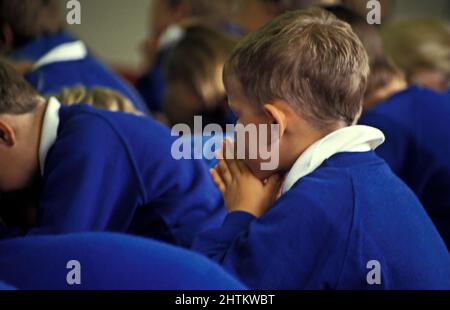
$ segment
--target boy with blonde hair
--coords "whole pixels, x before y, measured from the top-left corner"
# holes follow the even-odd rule
[[[256,124],[279,125],[278,141],[270,147],[279,146],[279,167],[271,172],[260,169],[261,158],[253,160],[220,159],[217,167],[211,173],[224,198],[229,213],[221,227],[202,233],[192,247],[219,263],[253,289],[450,289],[450,257],[441,238],[416,197],[392,172],[384,161],[372,151],[384,141],[383,133],[374,128],[355,125],[360,115],[369,72],[369,61],[363,46],[348,24],[337,19],[331,14],[319,9],[287,12],[245,38],[237,46],[225,66],[224,79],[231,106],[243,125]],[[233,145],[225,141],[223,154],[228,154]]]

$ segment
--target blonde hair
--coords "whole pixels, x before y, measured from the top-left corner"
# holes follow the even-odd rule
[[[140,114],[129,100],[117,92],[108,88],[98,87],[94,87],[89,90],[82,86],[77,86],[73,88],[63,88],[59,94],[56,97],[63,105],[73,105],[83,103],[90,105],[96,108],[110,111],[114,111],[130,113],[140,115]]]
[[[422,19],[416,20],[401,21],[389,24],[383,27],[381,33],[386,49],[396,63],[406,74],[409,81],[418,70],[425,69],[442,72],[447,80],[447,84],[450,80],[450,24],[442,20],[434,19]]]
[[[224,79],[228,93],[243,95],[255,106],[260,106],[277,99],[284,100],[296,108],[299,114],[317,128],[326,129],[333,127],[340,122],[352,125],[360,116],[369,73],[369,63],[368,56],[361,42],[349,25],[323,9],[314,8],[306,10],[288,12],[276,18],[255,32],[248,35],[235,48],[225,66]]]

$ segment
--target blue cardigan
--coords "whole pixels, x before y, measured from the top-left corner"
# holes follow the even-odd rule
[[[222,207],[222,200],[210,177],[206,164],[200,160],[174,160],[171,155],[172,138],[168,129],[152,120],[123,113],[100,111],[85,105],[78,105],[69,107],[61,107],[59,114],[60,120],[56,141],[47,155],[42,182],[42,192],[38,209],[39,223],[38,227],[31,229],[28,234],[58,234],[89,231],[106,231],[123,232],[150,237],[184,246],[190,246],[194,237],[201,230],[218,225],[226,214]]]
[[[258,219],[245,212],[233,212],[228,215],[222,226],[202,233],[194,243],[193,249],[197,250],[220,264],[252,289],[446,289],[450,289],[450,256],[440,236],[415,196],[391,171],[387,164],[372,152],[362,153],[343,153],[333,156],[312,173],[301,179],[277,201],[271,210]],[[381,284],[374,284],[372,280],[373,272],[381,277]],[[374,268],[373,261],[380,264]]]
[[[92,54],[89,53],[84,59],[79,60],[55,62],[40,67],[26,74],[25,77],[28,82],[35,87],[40,94],[45,95],[54,95],[60,92],[63,87],[72,87],[80,85],[84,86],[89,89],[95,86],[106,87],[114,90],[126,97],[134,104],[136,108],[142,112],[146,113],[147,109],[140,96],[117,75],[95,58]],[[12,53],[10,57],[17,60],[26,60],[35,62],[53,49],[63,44],[76,41],[76,39],[66,32],[62,32],[54,35],[46,36],[37,39],[20,48]]]
[[[450,96],[436,93],[432,91],[416,87],[412,87],[399,93],[379,104],[364,114],[360,122],[364,124],[378,128],[384,132],[386,137],[386,142],[377,149],[377,153],[386,160],[396,174],[416,193],[450,249],[450,131],[448,127],[450,123]]]

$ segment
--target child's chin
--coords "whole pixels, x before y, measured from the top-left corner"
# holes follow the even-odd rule
[[[263,162],[256,160],[248,160],[250,161],[246,161],[247,166],[248,166],[254,175],[255,176],[262,181],[263,181],[276,174],[277,174],[278,171],[274,170],[262,170],[261,167],[261,163]]]

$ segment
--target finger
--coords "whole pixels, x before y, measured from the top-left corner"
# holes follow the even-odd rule
[[[266,180],[265,187],[269,190],[277,191],[281,185],[283,179],[281,175],[277,174],[273,175]]]
[[[242,174],[243,173],[247,173],[251,172],[249,168],[246,163],[242,160],[237,160],[237,164]]]
[[[226,161],[222,159],[219,159],[216,167],[217,171],[220,175],[223,181],[226,185],[229,185],[232,181],[233,177]]]
[[[224,140],[224,149],[227,155],[228,155],[225,160],[232,175],[235,176],[239,175],[241,172],[238,165],[237,160],[234,149],[235,149],[235,146],[228,138]]]
[[[210,169],[210,173],[214,183],[219,190],[222,195],[224,195],[226,191],[226,186],[222,180],[219,174],[216,170],[217,169]]]

